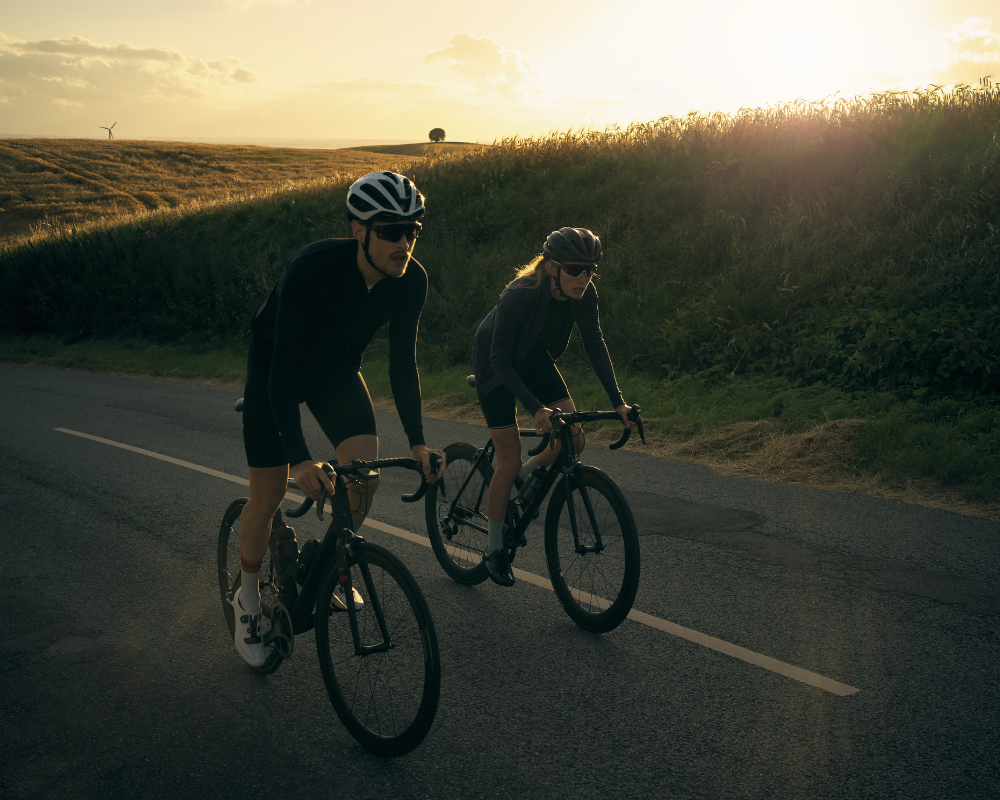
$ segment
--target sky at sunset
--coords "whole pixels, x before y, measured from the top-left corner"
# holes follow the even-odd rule
[[[0,0],[0,135],[22,134],[82,138],[106,136],[99,128],[116,122],[116,138],[241,139],[289,138],[425,140],[431,127],[443,126],[450,141],[490,141],[508,135],[536,136],[559,130],[606,126],[696,111],[726,111],[794,100],[963,83],[975,85],[983,75],[1000,79],[1000,0],[778,0],[697,2],[670,0],[510,0],[493,4],[439,0],[350,4],[317,0]]]

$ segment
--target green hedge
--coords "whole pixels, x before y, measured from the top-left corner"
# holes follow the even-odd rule
[[[475,329],[517,267],[537,253],[547,232],[564,225],[590,227],[602,236],[606,254],[598,281],[603,327],[615,362],[658,381],[686,375],[713,382],[735,375],[774,374],[804,386],[818,382],[849,391],[888,391],[903,399],[944,397],[993,398],[998,390],[1000,285],[1000,94],[995,87],[954,93],[888,94],[825,106],[784,106],[725,115],[694,116],[613,130],[503,141],[481,154],[426,163],[413,176],[429,199],[426,229],[415,250],[432,279],[421,327],[421,366],[446,369],[468,362]],[[250,318],[294,250],[310,241],[347,232],[341,216],[346,184],[309,192],[249,199],[221,208],[152,215],[139,223],[62,232],[3,248],[0,323],[4,332],[49,332],[71,340],[92,337],[133,337],[164,341],[244,338]]]

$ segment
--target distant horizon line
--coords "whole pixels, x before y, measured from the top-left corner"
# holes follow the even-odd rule
[[[115,137],[115,141],[148,141],[269,146],[277,146],[301,149],[340,149],[358,146],[393,145],[415,143],[412,139],[366,138],[342,137],[282,137],[248,136],[196,137],[122,137]],[[11,133],[0,133],[0,139],[80,139],[100,141],[108,141],[103,135],[87,136],[77,136]],[[417,143],[424,141],[418,138]]]

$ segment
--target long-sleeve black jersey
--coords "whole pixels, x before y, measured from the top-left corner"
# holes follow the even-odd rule
[[[542,406],[542,402],[531,393],[516,371],[541,336],[550,357],[555,361],[564,352],[569,340],[572,325],[561,322],[545,337],[550,309],[561,304],[552,297],[549,279],[543,281],[538,287],[530,288],[530,280],[522,278],[511,282],[502,293],[496,306],[482,322],[476,334],[473,351],[473,364],[478,388],[486,395],[501,385],[505,386],[521,401],[528,413],[534,415]],[[580,332],[586,353],[614,408],[623,403],[599,322],[597,290],[591,282],[580,300],[570,299],[562,302],[568,309]]]
[[[268,393],[274,418],[290,465],[311,459],[302,431],[299,404],[303,401],[315,371],[335,367],[360,369],[363,353],[382,325],[389,322],[390,360],[390,382],[397,410],[411,446],[424,443],[421,415],[421,403],[415,349],[419,318],[427,294],[427,273],[413,258],[401,278],[383,278],[369,290],[357,265],[358,242],[353,239],[328,239],[305,246],[293,255],[275,287],[253,317],[251,358],[258,358],[259,374],[268,374]]]

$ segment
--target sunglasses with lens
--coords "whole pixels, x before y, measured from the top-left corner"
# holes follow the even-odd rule
[[[584,264],[563,264],[559,262],[553,262],[567,275],[574,278],[578,277],[585,271],[589,279],[597,272],[597,265],[592,263]]]
[[[407,223],[401,223],[385,224],[378,226],[373,225],[367,226],[369,230],[374,231],[378,239],[394,243],[399,241],[405,235],[408,240],[414,240],[419,234],[422,228],[421,222],[409,222]]]

